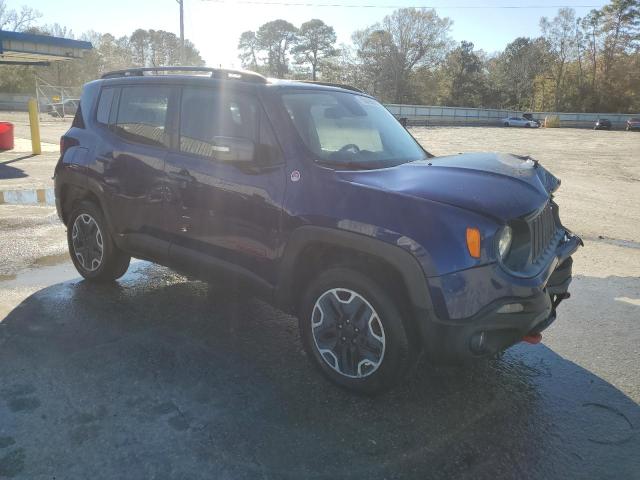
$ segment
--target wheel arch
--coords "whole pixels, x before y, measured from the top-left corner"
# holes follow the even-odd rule
[[[398,287],[400,292],[405,294],[412,307],[428,310],[432,310],[427,281],[422,268],[416,258],[407,251],[378,239],[365,236],[361,234],[323,227],[311,226],[303,226],[293,232],[285,248],[278,273],[278,281],[274,296],[275,303],[279,308],[292,313],[296,312],[298,298],[314,273],[331,265],[357,264],[365,267],[367,273],[375,273],[379,267],[385,269],[391,277],[383,280],[394,283],[402,282]]]
[[[108,211],[105,207],[104,203],[101,199],[101,193],[99,189],[89,183],[84,183],[80,185],[76,183],[66,182],[60,185],[57,194],[59,197],[60,218],[66,226],[69,220],[69,216],[77,204],[82,201],[90,201],[96,205],[102,212],[109,227],[111,227]]]

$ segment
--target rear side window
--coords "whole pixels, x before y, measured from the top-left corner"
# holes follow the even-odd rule
[[[97,122],[107,125],[109,124],[110,113],[112,109],[112,106],[115,96],[116,89],[112,88],[104,88],[101,93],[98,105],[96,117]]]
[[[145,86],[128,86],[121,89],[119,105],[115,127],[117,133],[127,139],[140,143],[159,146],[169,146],[169,136],[166,129],[167,113],[171,89],[167,87]]]
[[[74,127],[84,129],[85,127],[81,109],[81,107],[80,103],[78,103],[76,112],[71,126]]]
[[[183,90],[181,107],[180,136],[180,150],[184,152],[207,157],[215,158],[219,148],[216,141],[216,137],[232,137],[258,141],[258,119],[259,105],[256,99],[249,95],[239,95],[233,92],[201,88],[187,88]]]

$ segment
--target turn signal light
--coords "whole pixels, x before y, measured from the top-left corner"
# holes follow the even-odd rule
[[[481,238],[479,229],[475,228],[466,228],[466,240],[469,253],[473,258],[480,258],[481,242]]]

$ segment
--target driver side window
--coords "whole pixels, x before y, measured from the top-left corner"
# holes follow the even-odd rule
[[[238,95],[232,92],[207,88],[188,88],[183,89],[181,105],[180,138],[180,150],[187,153],[217,159],[221,148],[216,139],[225,138],[245,139],[256,142],[258,129],[258,107],[257,100],[248,95]]]

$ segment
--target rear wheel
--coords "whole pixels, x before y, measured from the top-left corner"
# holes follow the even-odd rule
[[[306,351],[323,374],[336,384],[359,393],[372,394],[388,389],[404,377],[410,365],[410,348],[401,313],[394,299],[377,283],[366,276],[350,268],[336,267],[323,272],[309,285],[301,301],[299,320],[302,339]]]
[[[112,281],[123,276],[129,266],[130,258],[115,245],[110,235],[102,212],[94,203],[87,201],[82,201],[75,208],[69,218],[67,229],[68,246],[71,258],[78,272],[86,279],[98,282]]]

